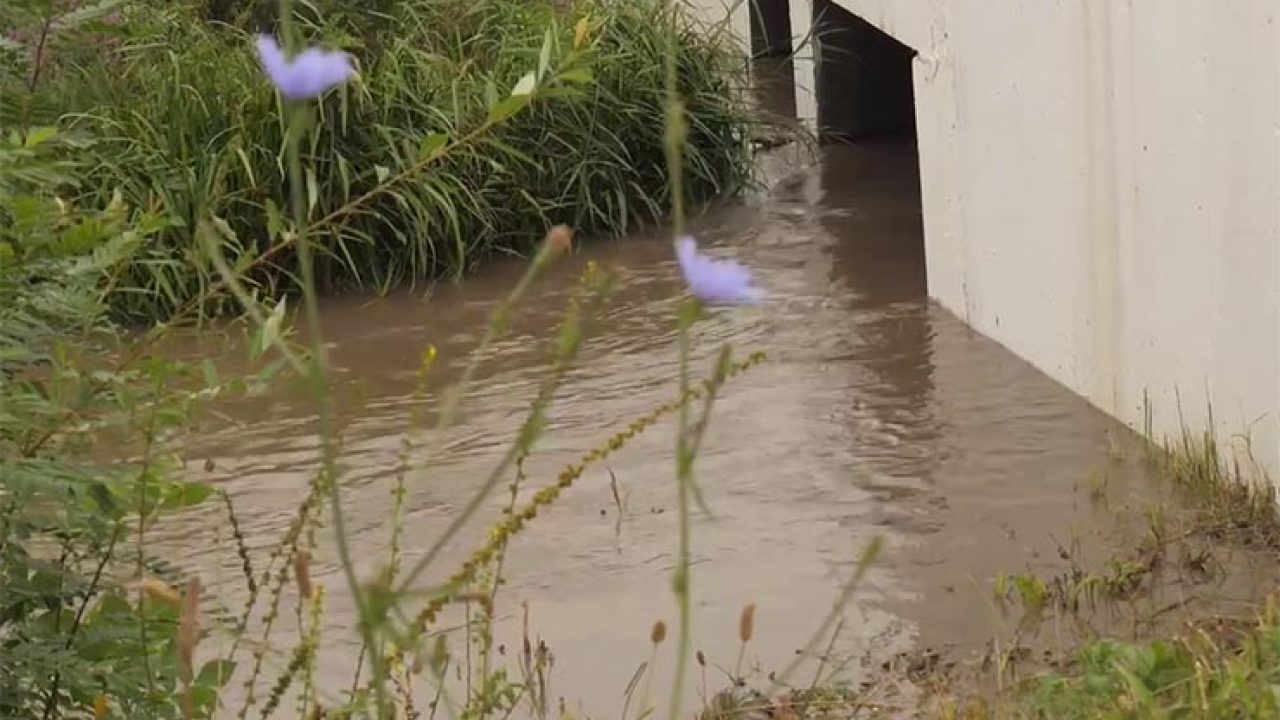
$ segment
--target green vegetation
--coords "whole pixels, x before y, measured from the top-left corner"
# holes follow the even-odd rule
[[[733,362],[727,346],[706,382],[692,384],[683,365],[678,397],[620,431],[518,507],[466,564],[425,600],[410,584],[499,484],[524,482],[522,464],[543,430],[545,413],[614,282],[608,273],[589,267],[549,350],[555,363],[510,451],[437,544],[412,568],[401,568],[400,507],[414,460],[409,439],[393,488],[398,507],[385,571],[373,578],[356,578],[343,534],[335,429],[323,427],[323,469],[299,503],[295,521],[262,558],[250,552],[228,497],[222,497],[249,599],[233,610],[153,555],[147,534],[160,516],[212,500],[215,488],[187,480],[184,443],[211,401],[276,385],[284,375],[310,383],[323,419],[331,403],[324,346],[298,347],[285,340],[286,307],[274,297],[299,291],[314,331],[316,292],[350,289],[382,290],[403,282],[460,274],[493,252],[535,253],[526,277],[497,311],[461,382],[436,407],[436,428],[449,424],[476,368],[540,274],[566,248],[566,230],[546,228],[562,222],[585,234],[618,234],[666,217],[667,209],[733,192],[749,181],[745,114],[735,97],[738,67],[718,37],[652,0],[588,0],[572,3],[513,0],[388,0],[366,4],[132,0],[17,0],[0,6],[0,658],[0,717],[184,718],[321,712],[315,676],[327,588],[312,586],[309,567],[322,512],[332,519],[349,592],[359,610],[362,666],[344,697],[322,709],[332,717],[409,715],[416,701],[408,674],[431,669],[440,685],[454,660],[447,646],[429,644],[440,611],[484,600],[492,610],[507,543],[583,473],[665,416],[679,414],[682,431],[696,445],[720,385],[762,358]],[[555,713],[545,694],[546,650],[526,651],[515,669],[499,666],[487,620],[469,626],[464,717],[491,717],[523,707],[534,717]],[[282,104],[254,54],[253,33],[262,27],[298,41],[345,49],[356,58],[359,77],[311,104]],[[171,362],[153,351],[176,315],[241,312],[255,333],[253,376],[222,379],[212,365]],[[265,660],[282,638],[274,624],[290,601],[302,632],[278,669]],[[230,650],[213,654],[205,639],[214,632],[231,638]],[[154,323],[142,337],[121,329],[130,320]],[[677,145],[681,183],[672,183],[669,161]],[[472,647],[488,638],[482,662],[472,666]],[[221,691],[229,682],[244,691],[234,699]],[[695,428],[688,405],[701,404]],[[685,311],[682,332],[697,317]]]
[[[1223,616],[1211,611],[1188,610],[1162,624],[1155,619],[1172,608],[1190,607],[1188,596],[1172,605],[1152,602],[1156,574],[1201,575],[1214,554],[1246,549],[1266,559],[1280,550],[1280,520],[1269,487],[1239,465],[1225,462],[1212,435],[1187,433],[1163,444],[1149,442],[1146,460],[1161,480],[1190,503],[1188,518],[1177,517],[1176,533],[1162,506],[1142,507],[1143,535],[1132,551],[1110,558],[1096,571],[1081,566],[1068,548],[1059,550],[1069,569],[1049,578],[1030,573],[1002,574],[993,585],[997,604],[1019,603],[1025,612],[1010,642],[996,644],[974,660],[946,659],[930,651],[908,653],[886,664],[870,685],[855,689],[841,687],[831,678],[812,687],[765,694],[738,685],[711,698],[702,719],[751,717],[884,720],[911,717],[947,720],[1243,720],[1280,717],[1280,607],[1275,596],[1260,599],[1249,615]],[[1033,653],[1019,638],[1033,627],[1051,624],[1060,637],[1072,623],[1095,611],[1112,612],[1125,603],[1147,629],[1126,642],[1086,629],[1066,652]],[[1095,500],[1104,500],[1105,482],[1094,480],[1089,491]]]
[[[298,5],[297,19],[306,38],[353,53],[360,79],[326,98],[303,148],[308,219],[317,245],[317,280],[322,289],[385,289],[402,282],[462,274],[490,253],[530,251],[550,225],[563,222],[588,235],[617,235],[664,217],[668,203],[663,146],[666,30],[655,22],[662,0],[586,0],[570,3],[512,0],[388,0],[360,10],[341,2]],[[26,0],[0,12],[0,27],[20,27],[24,55],[42,58],[0,74],[0,124],[15,128],[57,124],[92,143],[78,201],[100,207],[117,194],[128,206],[148,209],[165,223],[137,255],[111,298],[114,309],[130,319],[165,319],[221,281],[196,234],[211,221],[230,263],[265,295],[296,287],[297,260],[281,207],[289,192],[283,160],[288,123],[257,61],[252,36],[276,12],[275,3],[100,0],[59,15],[52,0]],[[680,85],[691,119],[686,154],[685,199],[699,201],[737,190],[749,180],[745,141],[746,116],[732,92],[742,68],[715,33],[703,31],[684,21],[678,40]],[[540,74],[528,102],[500,102],[532,67]],[[41,41],[50,19],[56,40]]]
[[[187,668],[192,712],[209,707],[228,666],[218,662],[198,669],[179,662],[179,629],[187,613],[170,598],[147,593],[142,580],[163,572],[146,552],[145,531],[158,515],[201,502],[213,489],[180,481],[181,459],[165,441],[190,425],[203,401],[239,389],[197,376],[186,365],[143,356],[117,364],[109,359],[119,348],[119,337],[106,319],[106,298],[133,255],[165,225],[155,216],[131,212],[119,203],[99,210],[69,206],[55,191],[74,189],[84,169],[80,147],[48,129],[0,136],[0,658],[0,717],[64,717],[109,699],[119,717],[180,717],[176,686]]]
[[[1140,720],[1269,718],[1280,715],[1280,618],[1273,598],[1260,600],[1252,616],[1223,617],[1211,612],[1185,612],[1174,626],[1153,624],[1145,639],[1126,642],[1104,637],[1083,638],[1071,656],[1052,663],[1053,668],[1012,685],[1006,692],[970,700],[956,699],[950,678],[934,678],[944,690],[929,696],[927,716],[958,720]],[[1110,559],[1104,572],[1089,572],[1075,565],[1065,574],[1046,580],[1030,574],[1003,576],[997,580],[996,597],[1017,599],[1037,622],[1046,610],[1077,614],[1102,603],[1126,601],[1149,590],[1147,584],[1152,573],[1175,570],[1190,575],[1204,574],[1215,554],[1241,548],[1269,557],[1280,551],[1280,519],[1269,487],[1241,467],[1224,460],[1212,435],[1184,432],[1180,438],[1160,444],[1149,442],[1147,460],[1157,475],[1194,508],[1175,534],[1170,534],[1163,508],[1145,508],[1146,534],[1131,554]],[[1168,551],[1175,545],[1183,550],[1178,556]]]
[[[926,716],[954,720],[1152,720],[1192,719],[1217,720],[1276,717],[1280,709],[1280,619],[1270,604],[1254,619],[1205,618],[1190,623],[1178,634],[1135,644],[1103,639],[1081,645],[1068,670],[1040,675],[1019,685],[1004,695],[993,699],[964,701],[933,698],[934,704]]]

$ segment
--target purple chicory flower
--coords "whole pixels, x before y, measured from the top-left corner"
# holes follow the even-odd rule
[[[718,260],[702,254],[698,251],[696,239],[685,235],[677,241],[677,256],[690,291],[700,300],[709,304],[752,304],[764,299],[764,291],[754,285],[751,270],[732,260]]]
[[[346,81],[353,72],[350,56],[346,53],[326,51],[316,48],[306,49],[292,59],[288,59],[274,38],[268,35],[259,35],[257,42],[257,49],[265,71],[284,97],[289,100],[296,101],[311,99]]]

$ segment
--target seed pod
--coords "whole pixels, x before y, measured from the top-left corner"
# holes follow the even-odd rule
[[[189,581],[183,597],[182,608],[178,632],[178,644],[183,682],[189,684],[194,677],[193,666],[194,651],[199,640],[199,601],[201,590],[200,582],[198,577],[192,577]]]
[[[665,639],[667,631],[667,628],[665,624],[662,620],[658,620],[654,624],[651,631],[651,642],[655,645],[661,644]]]
[[[298,547],[294,556],[294,569],[295,579],[301,598],[309,600],[314,596],[314,587],[312,583],[310,572],[311,557],[309,549],[302,547]]]
[[[739,628],[739,635],[741,642],[745,644],[751,640],[754,632],[754,618],[756,607],[755,603],[750,603],[744,607],[740,617]]]

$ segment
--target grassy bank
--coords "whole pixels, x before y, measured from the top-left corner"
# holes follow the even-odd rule
[[[358,10],[340,2],[298,6],[306,37],[356,56],[360,79],[327,97],[303,149],[309,217],[322,253],[317,268],[321,290],[378,289],[425,278],[456,277],[492,253],[528,251],[552,223],[567,223],[586,235],[618,235],[664,216],[669,201],[663,154],[665,33],[657,18],[660,0],[582,0],[573,3],[517,0],[389,0]],[[56,124],[92,143],[90,168],[79,191],[82,204],[102,206],[116,193],[130,206],[150,209],[166,222],[123,276],[111,303],[126,318],[164,319],[219,281],[196,231],[211,220],[230,263],[267,294],[292,287],[298,269],[279,206],[288,193],[283,164],[286,124],[272,88],[262,82],[252,34],[270,24],[273,3],[131,1],[85,4],[65,15],[9,12],[9,26],[22,28],[10,55],[27,59],[0,80],[0,115],[10,127]],[[688,20],[678,38],[679,77],[689,115],[685,193],[690,202],[734,192],[749,178],[744,132],[748,119],[731,91],[742,67],[717,34]],[[496,109],[531,69],[541,78],[527,105]],[[448,143],[451,150],[401,181],[393,180]],[[354,202],[391,180],[370,202]],[[51,34],[40,18],[59,17]]]
[[[1020,639],[1021,630],[971,658],[948,657],[929,651],[907,653],[887,663],[860,687],[852,688],[828,681],[760,693],[772,683],[753,680],[717,695],[705,708],[701,720],[724,720],[746,717],[889,720],[916,718],[936,720],[1239,720],[1280,717],[1280,595],[1274,595],[1274,573],[1262,579],[1265,590],[1231,613],[1216,612],[1212,597],[1216,581],[1205,567],[1236,562],[1232,557],[1243,553],[1269,566],[1280,557],[1280,516],[1270,487],[1257,480],[1251,462],[1242,467],[1224,458],[1212,434],[1188,432],[1170,441],[1147,442],[1145,461],[1184,511],[1167,517],[1163,509],[1146,507],[1135,525],[1145,528],[1133,548],[1111,558],[1100,568],[1083,567],[1067,555],[1068,571],[1053,578],[1024,573],[997,578],[993,591],[999,602],[1021,607],[1026,613],[1018,627],[1052,626],[1054,636],[1073,638],[1061,651],[1035,647]],[[1088,616],[1116,618],[1131,615],[1137,631],[1123,638],[1091,630],[1076,634],[1073,621]],[[1167,588],[1195,575],[1177,601],[1169,605]],[[1100,502],[1105,489],[1097,483],[1092,492]]]
[[[1055,667],[1015,683],[1006,693],[960,699],[947,690],[929,696],[924,716],[961,720],[1150,720],[1178,718],[1232,719],[1280,717],[1280,617],[1274,596],[1255,596],[1249,609],[1221,615],[1210,604],[1196,604],[1195,590],[1172,605],[1162,604],[1157,614],[1175,610],[1164,623],[1149,617],[1146,636],[1125,641],[1105,637],[1083,638],[1073,652],[1054,663]],[[1162,443],[1148,442],[1146,459],[1157,476],[1189,510],[1176,526],[1159,509],[1146,511],[1147,534],[1130,554],[1112,561],[1110,570],[1092,576],[1081,573],[1077,588],[1090,583],[1098,596],[1119,600],[1150,592],[1156,575],[1196,574],[1212,585],[1208,568],[1232,563],[1231,556],[1244,553],[1268,565],[1280,557],[1280,517],[1270,486],[1255,477],[1255,473],[1223,458],[1211,433],[1189,433]],[[942,687],[949,686],[948,678],[940,678]],[[1041,597],[1053,597],[1053,587]]]

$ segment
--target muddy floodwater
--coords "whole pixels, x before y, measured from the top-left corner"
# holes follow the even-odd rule
[[[756,631],[745,658],[764,673],[788,664],[831,607],[869,541],[882,536],[886,551],[854,594],[834,649],[848,679],[863,680],[891,656],[925,647],[975,651],[1013,627],[992,601],[992,582],[1003,571],[1061,572],[1063,548],[1098,565],[1142,531],[1118,509],[1164,502],[1145,472],[1136,440],[1080,399],[927,300],[916,162],[911,141],[885,140],[829,149],[747,201],[713,209],[692,222],[709,253],[735,256],[755,269],[770,298],[760,307],[717,309],[696,326],[694,372],[702,376],[724,342],[740,356],[763,350],[768,360],[727,384],[695,468],[712,515],[693,516],[695,645],[714,664],[732,668],[738,652],[738,614],[745,603],[757,604]],[[668,237],[658,231],[615,241],[586,242],[533,288],[508,333],[487,357],[453,427],[427,441],[441,450],[408,473],[404,510],[406,563],[419,558],[500,459],[546,371],[557,326],[575,279],[590,260],[617,274],[621,283],[550,409],[548,431],[527,463],[526,489],[535,490],[623,425],[672,398],[676,390],[675,309],[682,287]],[[520,641],[522,604],[527,604],[531,634],[546,641],[555,657],[552,693],[594,717],[617,717],[629,678],[650,655],[649,630],[655,620],[676,621],[670,582],[676,548],[673,425],[663,421],[585,476],[512,542],[497,606],[499,644],[512,662]],[[442,361],[430,379],[437,388],[455,381],[490,312],[523,272],[522,260],[496,260],[461,283],[381,298],[336,298],[324,302],[323,314],[339,395],[343,497],[357,573],[370,578],[387,559],[396,472],[411,418],[422,350],[434,343]],[[230,403],[189,451],[194,475],[229,492],[258,570],[291,522],[318,466],[315,408],[303,393],[286,387],[262,399]],[[225,509],[215,501],[156,529],[165,559],[200,573],[216,601],[237,612],[247,593]],[[349,684],[358,646],[352,603],[339,567],[326,511],[315,537],[314,581],[328,590],[319,686],[326,697],[338,697]],[[427,589],[456,569],[508,503],[505,483],[419,585]],[[294,590],[288,589],[262,683],[274,681],[297,639]],[[653,695],[665,703],[674,664],[665,651],[659,657]],[[243,347],[224,357],[227,368],[240,363]],[[713,667],[706,674],[717,688],[725,676]],[[210,645],[228,648],[231,641],[215,634]],[[623,496],[620,514],[610,477]],[[689,694],[702,692],[696,672]],[[1107,501],[1097,502],[1102,477]]]

